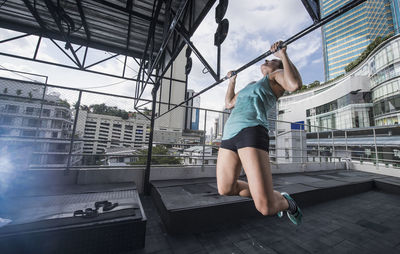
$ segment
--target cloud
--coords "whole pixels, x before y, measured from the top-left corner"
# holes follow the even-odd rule
[[[313,59],[312,64],[317,64],[322,62],[323,60],[323,58],[319,58],[314,60]]]

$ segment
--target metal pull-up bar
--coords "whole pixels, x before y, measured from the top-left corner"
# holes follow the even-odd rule
[[[283,42],[283,45],[286,46],[299,39],[336,18],[340,16],[364,2],[367,0],[354,0],[338,9],[322,19],[318,22],[312,25],[293,36]],[[200,95],[214,87],[218,85],[230,77],[225,76],[225,77],[219,80],[192,96],[163,113],[156,117],[156,119],[185,104],[194,98]],[[270,55],[274,53],[269,50],[268,51],[234,71],[235,74],[237,74]]]

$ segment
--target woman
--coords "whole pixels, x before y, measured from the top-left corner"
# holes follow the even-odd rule
[[[276,100],[286,91],[292,92],[301,88],[302,83],[300,74],[289,58],[286,52],[286,46],[280,49],[281,41],[273,44],[270,49],[278,59],[267,61],[261,65],[262,78],[257,82],[249,84],[239,92],[235,94],[236,75],[228,74],[230,78],[225,100],[226,109],[233,109],[230,116],[226,122],[217,161],[217,177],[218,191],[220,195],[237,195],[253,198],[257,210],[264,215],[278,214],[282,218],[283,211],[287,211],[287,215],[294,224],[299,225],[302,219],[302,212],[293,199],[286,193],[280,193],[273,190],[272,177],[269,158],[269,139],[268,134],[267,111],[275,106]],[[248,182],[238,180],[242,165],[246,174]]]

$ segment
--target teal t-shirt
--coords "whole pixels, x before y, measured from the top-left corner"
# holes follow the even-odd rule
[[[275,106],[277,98],[270,87],[268,75],[256,82],[248,84],[246,87],[240,90],[233,109],[225,125],[222,140],[230,139],[240,132],[244,128],[261,125],[268,129],[267,113],[271,108]]]

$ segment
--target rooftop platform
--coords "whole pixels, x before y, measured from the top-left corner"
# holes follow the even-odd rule
[[[148,220],[146,235],[146,245],[144,249],[134,253],[174,253],[181,254],[194,253],[198,254],[207,253],[233,253],[237,254],[248,253],[361,253],[400,253],[400,208],[400,196],[380,191],[376,189],[311,206],[307,206],[302,209],[304,213],[303,225],[299,227],[294,226],[286,217],[279,219],[275,217],[252,217],[239,219],[234,223],[222,223],[205,232],[179,235],[173,235],[166,233],[166,229],[156,211],[152,201],[149,197],[141,197]]]
[[[145,239],[146,219],[135,184],[109,184],[105,185],[71,185],[29,189],[23,192],[8,193],[7,198],[0,197],[0,218],[7,218],[13,221],[9,224],[0,228],[0,253],[115,253],[139,248],[143,248]],[[95,202],[109,201],[113,204],[118,203],[116,207],[108,211],[100,206],[96,213],[92,213],[93,216],[74,215],[75,211],[80,210],[84,211],[89,208],[95,209]]]
[[[123,184],[69,185],[20,192],[8,197],[0,208],[0,218],[12,218],[13,223],[0,228],[0,253],[35,253],[36,249],[43,253],[231,253],[376,253],[382,251],[386,253],[400,253],[400,178],[358,171],[335,170],[284,174],[274,174],[275,189],[291,193],[302,208],[304,215],[303,224],[297,228],[285,217],[280,219],[275,216],[262,217],[256,210],[251,199],[234,196],[220,196],[217,192],[215,178],[204,178],[180,180],[164,180],[152,181],[153,188],[151,196],[138,195],[135,185],[127,183]],[[95,202],[102,200],[117,202],[121,205],[108,213],[102,213],[96,218],[74,218],[72,214],[75,210],[93,207]]]
[[[202,178],[204,179],[184,180],[174,180],[152,181],[153,188],[152,193],[153,198],[168,232],[175,234],[198,232],[206,230],[221,222],[231,222],[238,219],[257,216],[261,216],[255,208],[252,199],[238,196],[222,196],[217,193],[216,178]],[[400,194],[400,181],[398,178],[357,171],[335,170],[337,171],[326,171],[302,173],[274,175],[274,189],[281,191],[286,191],[294,197],[301,207],[309,206],[317,204],[321,202],[332,200],[367,191],[377,188],[381,190],[390,191],[394,193]]]

